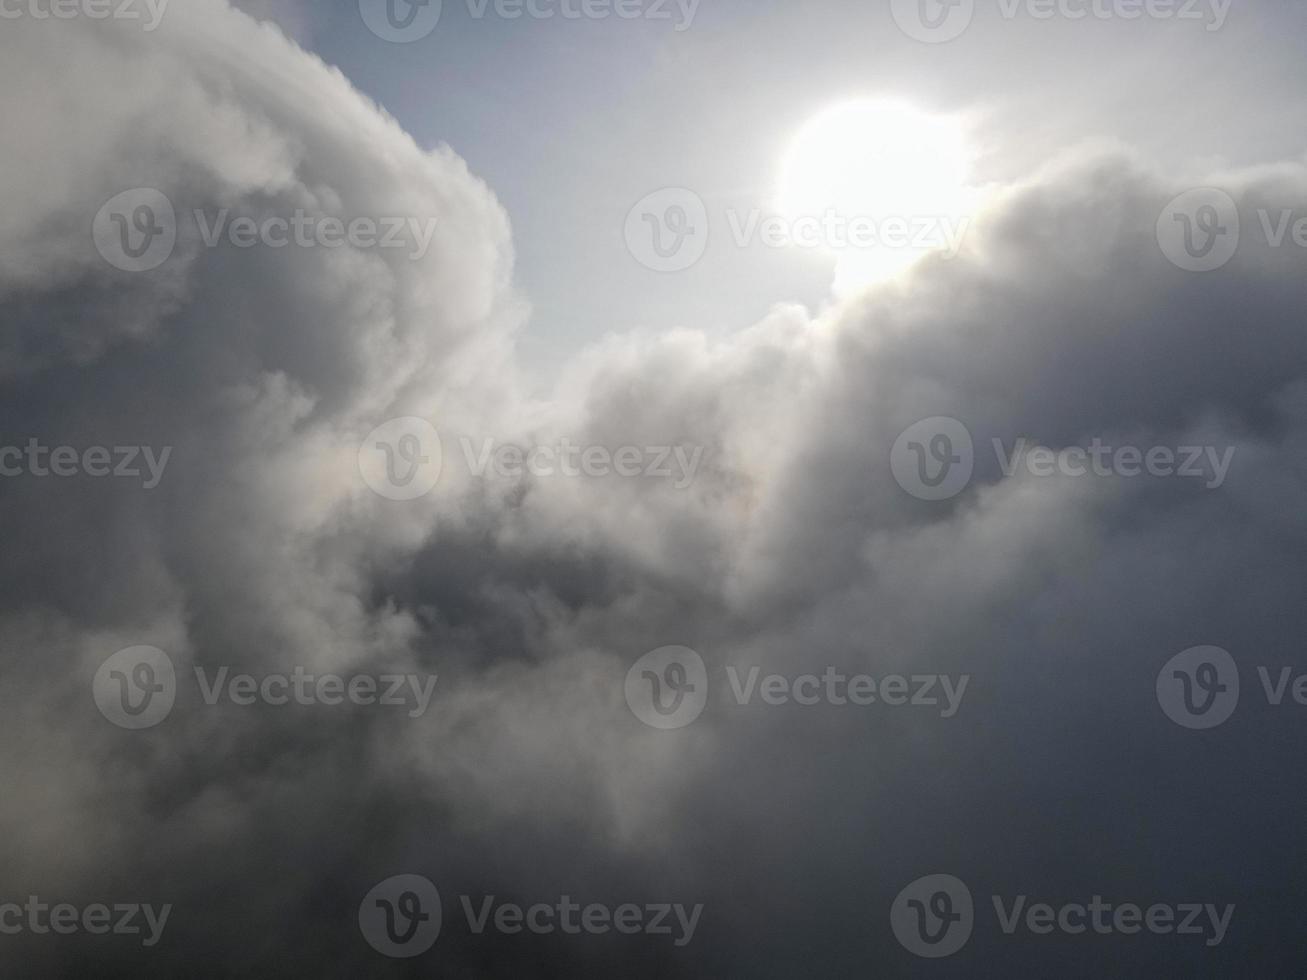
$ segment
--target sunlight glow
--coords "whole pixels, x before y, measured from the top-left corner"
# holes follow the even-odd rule
[[[820,113],[801,128],[781,162],[775,206],[791,221],[821,221],[824,251],[837,255],[835,290],[838,296],[893,276],[933,250],[955,255],[975,205],[976,193],[968,184],[972,159],[963,124],[953,117],[930,115],[902,102],[864,100],[839,104]]]

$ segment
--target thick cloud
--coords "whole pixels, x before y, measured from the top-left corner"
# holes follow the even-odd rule
[[[173,903],[165,938],[150,950],[125,937],[0,936],[0,962],[11,975],[664,976],[916,975],[921,966],[893,940],[886,911],[903,884],[937,870],[969,881],[986,924],[945,974],[1209,975],[1280,970],[1299,955],[1294,709],[1258,706],[1255,665],[1303,665],[1307,356],[1302,250],[1270,247],[1251,232],[1227,267],[1204,275],[1181,271],[1159,250],[1154,226],[1167,201],[1193,183],[1218,182],[1252,215],[1304,200],[1307,169],[1296,163],[1194,179],[1163,175],[1123,150],[1084,149],[995,199],[957,260],[937,260],[816,318],[788,307],[719,341],[694,331],[613,338],[579,356],[548,401],[527,398],[511,357],[518,319],[506,215],[450,149],[423,150],[334,70],[218,0],[175,1],[157,32],[115,22],[14,20],[0,31],[0,118],[8,134],[0,225],[0,403],[8,445],[173,447],[159,486],[93,477],[0,479],[0,710],[0,900]],[[166,649],[179,670],[438,673],[430,711],[206,706],[188,682],[164,724],[139,732],[109,725],[89,696],[95,671],[112,652],[139,643]],[[1004,937],[988,908],[991,893],[1043,899],[1236,903],[1232,929],[1218,948],[1182,937]],[[684,949],[661,937],[473,936],[461,919],[461,894],[519,901],[704,902],[703,922]],[[970,675],[961,709],[736,704],[725,670],[820,674],[828,665],[845,673]],[[1006,475],[990,443],[1209,446],[1236,450],[1219,488],[1191,479]],[[195,213],[436,219],[430,250],[206,247]],[[481,441],[702,449],[696,479],[473,475],[462,450]],[[1248,703],[1227,727],[1201,734],[1171,724],[1154,699],[1156,672],[1173,653],[1210,642],[1240,662]],[[359,937],[357,904],[376,881],[401,872],[428,875],[445,895],[445,933],[425,958],[387,961]],[[640,654],[672,643],[693,646],[707,661],[711,694],[702,718],[679,732],[645,727],[623,703],[623,678]],[[434,419],[446,461],[436,490],[415,502],[384,500],[363,483],[356,450],[371,428],[399,415]],[[950,501],[914,500],[891,476],[891,446],[908,425],[938,415],[964,422],[976,444],[976,477]],[[104,202],[131,187],[162,191],[179,214],[175,254],[149,273],[113,269],[89,233]]]

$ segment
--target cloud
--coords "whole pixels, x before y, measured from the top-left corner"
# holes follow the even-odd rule
[[[1291,926],[1282,863],[1248,828],[1303,803],[1290,777],[1245,762],[1294,722],[1260,715],[1202,747],[1160,715],[1151,689],[1159,664],[1197,642],[1237,645],[1236,660],[1300,663],[1307,344],[1300,253],[1247,236],[1230,265],[1209,275],[1182,272],[1157,247],[1156,216],[1187,185],[1121,150],[1080,150],[994,201],[955,260],[938,259],[815,318],[793,307],[719,340],[691,330],[610,338],[579,356],[550,398],[533,400],[515,374],[511,333],[520,318],[506,214],[450,148],[423,149],[342,77],[268,26],[213,0],[173,5],[156,33],[111,21],[18,21],[0,33],[0,115],[24,140],[6,159],[0,230],[0,409],[14,444],[174,447],[159,487],[85,477],[0,480],[0,644],[4,645],[0,897],[174,903],[165,941],[153,952],[111,937],[57,945],[28,934],[0,947],[13,973],[233,974],[279,959],[308,974],[354,976],[382,968],[355,930],[358,899],[389,874],[426,873],[447,896],[439,962],[471,976],[519,976],[539,960],[558,972],[642,976],[845,974],[878,961],[909,970],[880,915],[906,881],[941,868],[990,887],[1052,893],[1234,901],[1260,910],[1235,924],[1245,963],[1272,962],[1266,937]],[[167,650],[184,679],[194,670],[436,672],[438,688],[429,713],[204,705],[191,685],[160,727],[139,733],[108,726],[88,694],[97,666],[113,651],[144,642]],[[686,950],[650,938],[474,937],[456,919],[460,893],[533,901],[705,902],[704,922]],[[724,670],[970,674],[967,700],[955,718],[897,708],[735,704]],[[1062,449],[1099,438],[1115,445],[1234,447],[1234,463],[1219,491],[1179,479],[1005,475],[992,440]],[[517,444],[701,448],[703,465],[688,487],[657,478],[472,475],[459,438]],[[229,215],[435,219],[430,251],[206,246],[199,221]],[[704,717],[681,733],[645,728],[621,700],[626,669],[646,650],[683,643],[704,655],[712,689]],[[389,417],[435,419],[446,467],[434,493],[405,504],[371,494],[356,468],[360,439]],[[894,482],[888,457],[900,431],[934,415],[962,420],[976,443],[975,478],[951,501],[918,501]],[[91,222],[108,199],[133,187],[159,190],[179,215],[175,253],[148,274],[117,270],[96,251]],[[1302,199],[1307,169],[1290,163],[1216,177],[1250,215]],[[993,935],[975,940],[990,967],[1065,964],[1067,937],[1018,955]],[[1165,961],[1193,972],[1221,963],[1185,947]],[[1075,951],[1100,973],[1112,950]]]

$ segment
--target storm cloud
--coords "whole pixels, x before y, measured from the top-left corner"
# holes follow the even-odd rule
[[[171,904],[159,942],[132,935],[0,935],[0,961],[11,976],[675,976],[915,975],[921,964],[895,941],[887,913],[900,888],[939,871],[968,882],[978,906],[972,944],[941,972],[1216,976],[1279,969],[1299,956],[1298,718],[1262,697],[1256,666],[1301,668],[1307,571],[1307,262],[1291,236],[1274,246],[1257,218],[1307,201],[1307,167],[1300,161],[1177,175],[1125,147],[1080,146],[991,198],[956,258],[929,257],[905,276],[815,314],[787,305],[730,332],[616,333],[582,352],[544,396],[521,381],[512,343],[527,306],[514,289],[510,222],[492,192],[449,147],[422,148],[339,72],[221,0],[174,0],[156,31],[120,21],[14,19],[0,26],[0,120],[7,135],[0,215],[0,413],[6,446],[171,448],[157,485],[87,474],[0,477],[0,902]],[[1223,942],[1054,936],[1021,943],[998,928],[990,899],[1235,904]],[[704,906],[693,936],[474,932],[459,898],[505,902]],[[435,675],[430,705],[206,702],[200,683],[235,674]],[[207,244],[215,216],[263,222],[300,212],[317,220],[435,222],[429,250]],[[1175,653],[1208,643],[1231,651],[1244,693],[1235,719],[1213,732],[1186,731],[1158,708],[1156,675]],[[441,889],[445,924],[430,954],[387,960],[359,935],[359,904],[378,881],[422,874]],[[487,439],[497,446],[561,445],[700,453],[686,486],[652,472],[576,476],[470,465]],[[1211,273],[1181,270],[1159,246],[1157,221],[1177,194],[1215,185],[1237,202],[1243,234],[1234,258]],[[1230,450],[1223,479],[1036,471],[1004,454],[1018,443],[1055,452],[1102,445]],[[91,695],[97,671],[111,654],[140,644],[164,650],[177,670],[176,705],[157,726],[134,731],[109,723]],[[695,723],[669,731],[643,724],[623,697],[627,671],[649,650],[688,646],[705,662],[708,699]],[[398,417],[427,418],[439,433],[444,464],[431,493],[399,501],[370,490],[358,458],[368,433]],[[947,499],[921,499],[895,479],[892,456],[901,432],[934,417],[961,422],[975,447],[972,478]],[[176,244],[164,262],[143,273],[113,267],[91,231],[107,201],[145,187],[176,211]],[[905,677],[907,703],[776,703],[738,691],[754,675]],[[913,695],[923,677],[969,678],[953,712]]]

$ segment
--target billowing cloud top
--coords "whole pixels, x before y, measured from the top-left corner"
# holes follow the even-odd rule
[[[548,399],[532,398],[516,374],[511,337],[521,318],[505,211],[449,147],[425,150],[336,71],[221,0],[175,0],[156,31],[119,21],[17,19],[0,25],[0,114],[7,137],[0,215],[0,405],[17,475],[0,478],[0,772],[0,901],[171,905],[163,937],[0,935],[0,963],[11,976],[402,975],[409,967],[450,976],[673,976],[908,975],[920,965],[894,938],[885,910],[909,880],[946,870],[972,885],[977,922],[967,955],[993,973],[1109,972],[1128,946],[1063,936],[1017,945],[995,924],[990,896],[1235,904],[1234,926],[1220,945],[1182,941],[1131,948],[1130,975],[1223,975],[1230,963],[1270,968],[1295,927],[1293,717],[1273,711],[1256,669],[1301,665],[1307,358],[1301,248],[1273,244],[1276,215],[1307,198],[1307,169],[1295,162],[1198,178],[1168,176],[1124,149],[1084,148],[993,199],[956,259],[936,258],[817,317],[789,307],[722,339],[694,331],[612,337],[577,357]],[[476,932],[462,902],[554,903],[564,894],[581,903],[704,906],[692,938]],[[1230,649],[1244,683],[1240,713],[1217,732],[1192,732],[1158,708],[1157,675],[1172,655],[1204,643]],[[444,931],[427,959],[387,960],[359,934],[359,904],[377,882],[402,873],[429,877],[444,899]],[[1244,228],[1238,253],[1211,273],[1182,270],[1159,244],[1158,216],[1187,188],[1212,184],[1229,194]],[[703,659],[694,724],[660,731],[629,704],[628,669],[649,650],[689,646]],[[296,674],[406,678],[403,705],[242,702],[214,678]],[[364,462],[378,426],[425,418],[439,431],[440,479],[415,499],[388,499]],[[146,644],[165,652],[175,674],[175,705],[144,731],[112,723],[110,654]],[[904,676],[908,703],[848,704],[821,679],[819,704],[755,686],[770,675]],[[78,473],[41,479],[26,449],[30,441],[78,451]],[[134,272],[128,242],[157,228],[174,240],[157,266]],[[330,219],[346,234],[394,233],[402,248],[328,246],[319,236]],[[97,478],[84,452],[96,445],[125,465],[140,479]],[[551,446],[551,469],[513,464],[503,447]],[[241,246],[241,228],[289,236],[293,246]],[[969,478],[940,492],[936,467],[965,460]],[[377,468],[433,448],[400,438]],[[580,477],[552,463],[572,444]],[[314,245],[294,248],[296,215]]]

